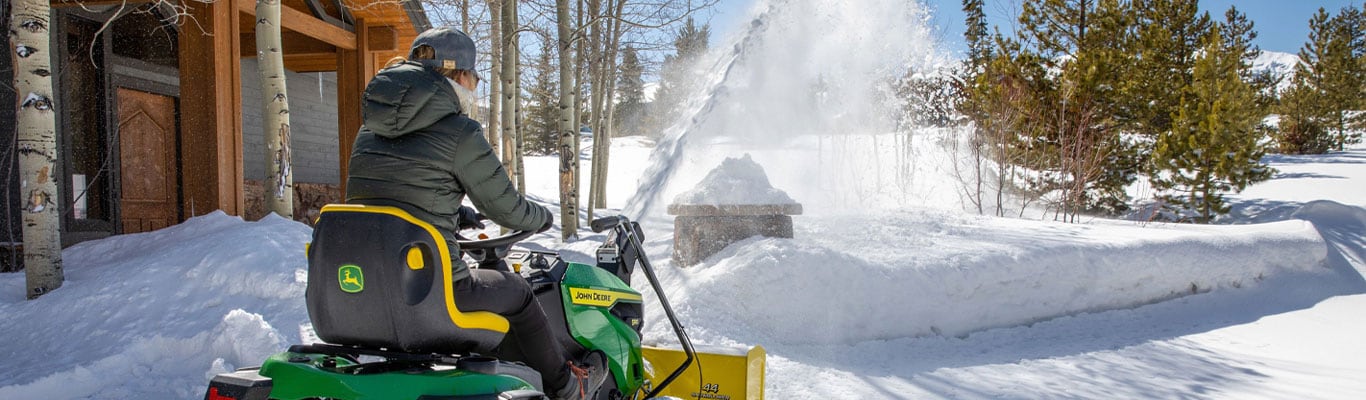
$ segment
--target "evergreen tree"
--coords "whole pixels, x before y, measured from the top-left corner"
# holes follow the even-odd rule
[[[527,110],[526,121],[526,129],[524,133],[524,151],[532,154],[549,155],[555,151],[558,140],[558,126],[560,117],[558,89],[559,81],[557,66],[554,62],[555,52],[555,43],[547,34],[542,34],[540,52],[532,68],[535,74],[534,83],[528,90],[530,104]]]
[[[1333,134],[1332,138],[1335,149],[1341,151],[1349,144],[1360,143],[1362,133],[1350,131],[1352,126],[1357,118],[1356,111],[1362,109],[1362,87],[1366,72],[1362,70],[1360,56],[1366,34],[1363,30],[1362,11],[1354,7],[1348,7],[1343,9],[1329,21],[1328,27],[1331,31],[1327,53],[1319,62],[1324,71],[1322,92],[1326,97],[1324,111]]]
[[[975,73],[985,65],[991,55],[991,43],[988,34],[986,16],[984,10],[983,0],[963,0],[963,10],[966,15],[966,29],[964,35],[968,50],[968,56],[965,61],[968,66],[968,73]]]
[[[697,26],[693,18],[689,16],[684,26],[674,32],[673,43],[675,54],[666,55],[660,73],[660,84],[650,111],[650,116],[647,130],[657,134],[676,119],[685,100],[695,86],[699,77],[692,66],[707,49],[710,29],[708,25]]]
[[[1366,28],[1366,2],[1364,2],[1358,14],[1357,25],[1358,40],[1353,47],[1353,53],[1354,57],[1357,61],[1357,67],[1360,74],[1366,75],[1366,33],[1362,33]],[[1358,91],[1357,113],[1352,127],[1358,131],[1357,141],[1361,139],[1360,135],[1361,131],[1366,131],[1366,76],[1363,76],[1360,81],[1361,86]]]
[[[1031,158],[1032,165],[1026,168],[1048,172],[1038,175],[1037,190],[1057,192],[1055,208],[1064,220],[1073,220],[1081,211],[1095,210],[1113,213],[1123,211],[1128,200],[1124,187],[1134,179],[1133,169],[1137,165],[1132,155],[1133,149],[1122,140],[1113,118],[1116,83],[1125,71],[1121,67],[1131,64],[1131,56],[1125,49],[1131,24],[1126,5],[1116,0],[1036,0],[1025,3],[1020,19],[1024,30],[1018,33],[1020,42],[1032,47],[1032,52],[1047,72],[1036,80],[1037,108],[1028,113],[1035,136],[1026,141],[1039,156]]]
[[[1280,117],[1275,135],[1278,152],[1286,154],[1321,154],[1326,152],[1334,145],[1324,125],[1324,119],[1316,115],[1321,107],[1318,103],[1322,98],[1310,85],[1306,76],[1298,74],[1294,76],[1292,85],[1281,95],[1277,108]]]
[[[1212,23],[1207,13],[1200,13],[1196,2],[1177,0],[1135,0],[1132,8],[1136,29],[1131,49],[1136,56],[1133,64],[1123,81],[1125,99],[1120,114],[1127,128],[1148,138],[1153,138],[1171,129],[1173,116],[1181,97],[1181,88],[1190,85],[1193,80],[1192,72],[1196,54],[1207,34],[1211,31]]]
[[[1361,11],[1350,6],[1334,17],[1321,7],[1311,19],[1309,39],[1299,52],[1300,62],[1296,65],[1294,85],[1285,96],[1294,101],[1283,99],[1280,111],[1282,117],[1280,139],[1289,142],[1281,144],[1281,148],[1297,152],[1321,152],[1336,148],[1341,150],[1345,145],[1360,142],[1360,133],[1351,131],[1353,111],[1362,108],[1363,71],[1360,56],[1363,38]],[[1327,148],[1320,149],[1318,143],[1331,143]]]
[[[618,88],[620,99],[617,106],[615,126],[620,134],[625,135],[639,134],[642,128],[642,119],[646,103],[644,95],[643,68],[637,51],[631,44],[622,50],[622,60],[619,69]]]
[[[983,0],[963,0],[963,10],[966,15],[966,29],[964,35],[968,49],[968,55],[959,71],[957,90],[957,101],[954,105],[955,110],[980,126],[987,122],[983,113],[983,103],[987,101],[986,97],[989,93],[990,82],[980,78],[987,73],[986,68],[991,61],[992,44],[987,36],[986,16],[983,7]],[[980,135],[982,130],[974,130],[972,134]]]
[[[1225,13],[1225,22],[1219,25],[1219,33],[1226,47],[1242,54],[1241,61],[1244,66],[1243,79],[1250,84],[1257,96],[1257,107],[1264,114],[1268,113],[1276,101],[1277,95],[1275,91],[1279,79],[1268,70],[1255,71],[1251,67],[1253,62],[1263,54],[1261,50],[1254,42],[1258,35],[1255,29],[1255,24],[1243,13],[1237,10],[1235,6],[1231,6]]]
[[[1243,78],[1246,67],[1241,60],[1246,51],[1239,44],[1225,45],[1220,35],[1208,35],[1192,72],[1192,83],[1182,90],[1178,108],[1172,115],[1173,128],[1159,136],[1154,146],[1153,160],[1159,172],[1152,177],[1155,188],[1167,192],[1164,196],[1184,220],[1188,212],[1191,220],[1204,223],[1230,210],[1223,200],[1223,193],[1240,191],[1248,185],[1269,178],[1272,171],[1259,161],[1264,154],[1256,129],[1261,116],[1254,106],[1256,99],[1254,90]]]

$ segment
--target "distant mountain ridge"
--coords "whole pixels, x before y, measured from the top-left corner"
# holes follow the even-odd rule
[[[1300,62],[1297,54],[1263,50],[1259,57],[1253,60],[1251,68],[1255,71],[1268,71],[1274,76],[1281,78],[1277,85],[1277,93],[1282,92],[1290,86],[1294,73],[1294,67]]]

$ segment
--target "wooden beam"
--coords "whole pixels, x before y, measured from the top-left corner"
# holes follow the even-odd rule
[[[302,34],[294,32],[287,32],[281,31],[281,41],[283,45],[283,54],[287,56],[295,54],[311,54],[326,53],[334,57],[337,50],[335,46],[321,42]],[[254,33],[244,33],[240,35],[241,37],[241,57],[255,57],[257,52],[255,44],[255,37]]]
[[[181,25],[179,35],[180,88],[182,203],[186,218],[221,210],[231,215],[241,215],[244,210],[242,143],[241,82],[239,54],[239,14],[236,10],[246,0],[219,0],[211,3],[186,2],[186,12],[198,23]]]
[[[109,5],[119,5],[127,3],[130,10],[135,6],[140,5],[138,2],[122,0],[51,0],[50,7],[54,8],[75,7],[97,7]]]
[[[346,50],[355,50],[357,46],[357,34],[340,28],[318,19],[308,14],[289,7],[282,6],[280,19],[282,28],[293,31]],[[239,1],[237,4],[238,10],[255,18],[255,2]]]
[[[392,26],[373,26],[368,28],[367,35],[368,51],[392,51],[398,49],[397,32]]]
[[[321,54],[286,55],[284,61],[286,69],[295,72],[302,73],[325,72],[336,72],[338,64],[336,51],[331,53]]]

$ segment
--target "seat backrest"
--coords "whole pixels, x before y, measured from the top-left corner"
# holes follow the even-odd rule
[[[450,250],[443,236],[431,225],[396,207],[366,205],[335,204],[324,207],[314,228],[312,243],[308,246],[308,280],[306,299],[310,319],[319,338],[333,344],[353,345],[423,353],[445,353],[486,352],[497,346],[508,330],[508,320],[497,314],[484,311],[463,312],[455,302],[451,274]]]

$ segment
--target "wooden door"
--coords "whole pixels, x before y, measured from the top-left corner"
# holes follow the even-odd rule
[[[119,208],[122,233],[144,232],[163,228],[179,222],[176,167],[177,163],[177,153],[176,102],[174,97],[156,94],[127,88],[118,88],[116,96],[118,119],[117,129],[120,154],[120,187]]]

